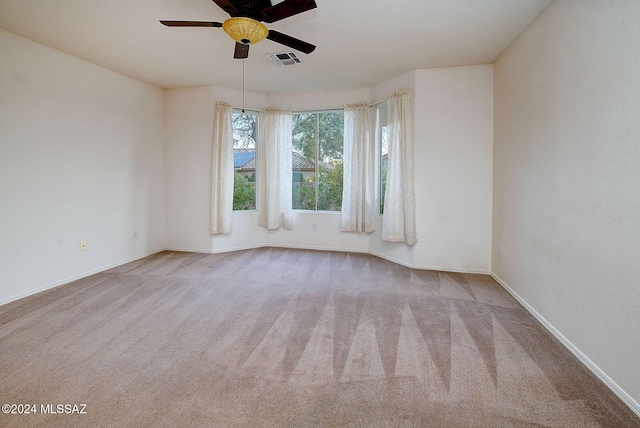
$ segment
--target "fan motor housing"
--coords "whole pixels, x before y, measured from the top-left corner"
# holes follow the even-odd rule
[[[245,17],[233,17],[235,18],[230,18],[224,21],[222,25],[223,30],[233,39],[237,42],[245,44],[254,44],[262,40],[268,36],[269,32],[265,25],[253,19]]]

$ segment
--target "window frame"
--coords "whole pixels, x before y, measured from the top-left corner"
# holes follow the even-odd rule
[[[378,209],[377,210],[377,215],[383,215],[384,207],[384,196],[386,189],[386,182],[384,187],[383,184],[383,144],[383,127],[388,129],[387,110],[387,105],[386,100],[375,105],[376,111],[375,133],[376,137],[376,184],[377,190],[376,195]],[[380,112],[383,108],[385,113]],[[388,155],[388,146],[387,148],[387,157]]]
[[[342,125],[342,133],[343,137],[342,144],[342,157],[344,154],[344,108],[332,108],[334,109],[314,110],[306,110],[294,111],[292,115],[307,114],[312,114],[316,116],[315,139],[315,158],[314,162],[315,166],[314,177],[315,178],[314,187],[315,196],[314,201],[315,208],[311,209],[293,208],[293,211],[309,213],[339,213],[343,210],[341,205],[339,210],[322,210],[318,209],[319,195],[319,170],[318,166],[320,161],[320,115],[327,113],[341,113],[343,118]],[[292,169],[292,175],[294,172],[293,167]],[[343,173],[343,179],[344,177],[344,171]]]
[[[238,114],[242,114],[255,116],[255,125],[254,154],[255,163],[254,176],[255,177],[253,186],[255,194],[254,204],[254,208],[248,209],[233,209],[233,212],[253,212],[257,211],[259,204],[258,179],[259,181],[258,172],[258,155],[259,157],[258,149],[260,133],[260,110],[233,108],[232,113],[232,141],[235,156],[235,150],[236,148],[233,139],[234,128],[233,127],[233,115]],[[237,171],[234,164],[234,197],[235,195],[235,175]]]

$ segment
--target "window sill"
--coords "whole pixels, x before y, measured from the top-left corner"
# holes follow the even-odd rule
[[[341,214],[341,211],[323,211],[317,210],[319,211],[313,210],[305,210],[293,209],[294,214],[295,213],[308,214],[317,214],[330,215],[334,215]]]

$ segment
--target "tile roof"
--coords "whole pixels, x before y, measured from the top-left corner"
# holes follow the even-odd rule
[[[256,167],[255,149],[234,148],[234,167],[240,171],[253,171]],[[292,153],[292,168],[295,170],[315,170],[315,163],[294,151]]]
[[[294,151],[292,154],[292,165],[293,169],[308,170],[315,170],[315,162],[308,159],[301,154]]]
[[[237,168],[245,166],[248,162],[255,159],[255,153],[254,151],[248,152],[236,152],[234,149],[234,168]]]

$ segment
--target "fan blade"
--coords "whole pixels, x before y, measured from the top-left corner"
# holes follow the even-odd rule
[[[248,57],[249,49],[250,45],[248,44],[244,44],[237,42],[236,42],[234,54],[234,58],[237,59],[244,59]]]
[[[227,0],[213,0],[218,6],[230,15],[235,16],[233,15],[238,13],[238,11],[235,6],[234,6]]]
[[[166,26],[171,27],[222,27],[222,23],[216,22],[192,21],[176,21],[160,20],[160,24],[161,23]]]
[[[272,23],[289,17],[315,8],[317,7],[315,0],[286,0],[276,5],[262,10],[259,14],[263,22]]]
[[[300,51],[304,53],[309,54],[315,50],[316,46],[295,38],[279,32],[270,29],[268,34],[267,39],[271,40],[289,47]]]

